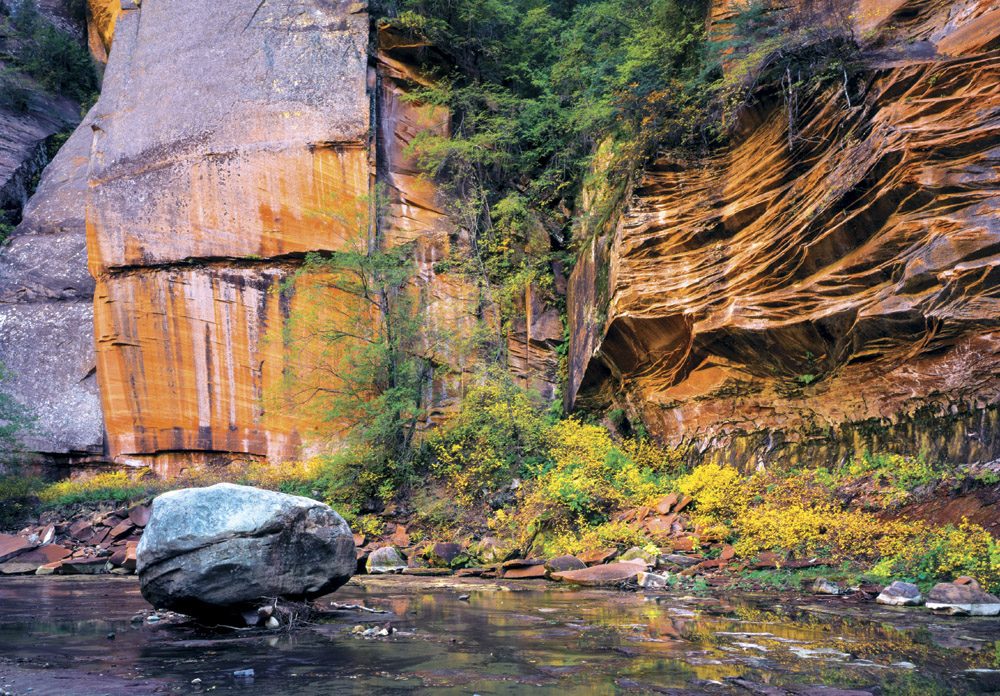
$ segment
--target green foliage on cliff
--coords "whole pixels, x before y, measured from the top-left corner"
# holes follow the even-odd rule
[[[98,81],[95,67],[87,49],[83,44],[54,26],[39,13],[34,0],[23,0],[9,16],[0,18],[7,26],[7,33],[14,35],[9,44],[14,47],[6,74],[0,78],[0,105],[24,112],[29,106],[29,94],[24,81],[18,77],[15,71],[25,73],[51,92],[69,97],[80,102],[88,102],[97,91]]]
[[[429,337],[421,332],[420,297],[409,282],[414,274],[412,251],[407,246],[387,250],[367,249],[308,255],[297,277],[301,299],[289,325],[287,340],[295,342],[302,357],[297,373],[288,375],[293,396],[310,404],[333,429],[346,434],[347,449],[329,457],[322,487],[334,498],[341,492],[349,499],[386,498],[408,484],[413,474],[414,435],[425,417],[423,391],[434,370],[423,349]]]
[[[375,8],[395,29],[423,37],[445,56],[446,69],[428,60],[427,68],[437,77],[434,86],[416,91],[417,100],[447,107],[453,115],[453,131],[449,137],[424,132],[413,144],[425,167],[442,181],[461,204],[460,216],[467,227],[479,231],[494,248],[514,249],[497,236],[523,242],[530,234],[530,226],[541,224],[559,249],[567,242],[575,200],[598,143],[609,137],[618,142],[616,174],[624,177],[661,145],[690,146],[707,140],[700,128],[700,83],[706,3],[675,0],[562,0],[384,0]]]

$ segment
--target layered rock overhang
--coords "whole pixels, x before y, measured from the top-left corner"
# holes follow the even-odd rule
[[[914,450],[927,448],[959,459],[997,456],[995,405],[1000,397],[1000,246],[1000,13],[991,2],[913,2],[843,4],[862,39],[863,75],[851,104],[837,83],[802,104],[795,141],[790,147],[787,113],[779,96],[748,111],[730,146],[709,159],[691,162],[663,157],[640,179],[618,224],[596,235],[582,252],[571,280],[568,310],[572,333],[568,393],[571,404],[624,404],[657,434],[671,441],[691,440],[726,446],[747,433],[763,433],[754,447],[729,454],[745,463],[787,439],[856,439],[859,431],[839,432],[847,424],[907,424],[905,434]],[[947,432],[912,426],[915,413],[966,417]],[[823,456],[843,456],[842,443],[827,445]]]

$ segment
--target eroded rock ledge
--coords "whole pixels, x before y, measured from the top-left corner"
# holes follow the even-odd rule
[[[924,438],[913,425],[915,412],[948,415],[955,426],[953,454],[973,458],[997,456],[998,444],[990,435],[1000,394],[997,274],[1000,229],[997,144],[1000,133],[1000,15],[985,2],[897,4],[859,9],[860,31],[882,30],[883,43],[867,47],[863,98],[849,106],[836,87],[819,94],[803,108],[795,147],[790,151],[786,116],[780,102],[762,105],[728,149],[707,162],[660,160],[642,179],[617,227],[584,250],[570,284],[572,341],[569,395],[577,403],[625,403],[659,434],[674,442],[687,438],[722,446],[742,440],[734,459],[745,462],[783,440],[823,440],[831,453],[840,453],[869,437],[841,425],[862,422],[885,437],[898,421],[902,438],[916,449]],[[745,433],[765,433],[749,446]],[[625,386],[625,399],[613,397],[620,384]]]

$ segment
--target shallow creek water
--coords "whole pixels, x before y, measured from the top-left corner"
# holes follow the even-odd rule
[[[920,610],[893,609],[832,599],[737,595],[694,597],[557,589],[543,581],[515,584],[400,577],[358,580],[321,601],[359,604],[388,611],[379,615],[351,610],[334,612],[318,623],[288,632],[212,631],[187,623],[132,624],[132,616],[148,609],[133,578],[30,578],[0,578],[0,690],[15,694],[60,695],[179,693],[304,694],[452,694],[835,693],[825,686],[891,694],[984,693],[1000,690],[1000,619],[941,618]],[[388,637],[366,638],[352,631],[388,623],[397,631]],[[237,678],[234,671],[252,669],[254,678]]]

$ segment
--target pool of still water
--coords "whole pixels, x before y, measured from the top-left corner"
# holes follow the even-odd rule
[[[333,611],[314,624],[280,632],[211,630],[181,620],[133,623],[133,616],[151,609],[141,598],[135,578],[0,578],[0,691],[18,695],[221,694],[532,694],[833,693],[832,687],[879,694],[1000,693],[1000,619],[937,617],[921,609],[894,609],[831,598],[731,595],[697,597],[556,589],[544,582],[513,584],[399,577],[358,580],[320,602],[362,605],[386,612],[378,614],[351,609]],[[361,630],[392,628],[389,636],[366,637]],[[233,676],[253,669],[253,677]]]

